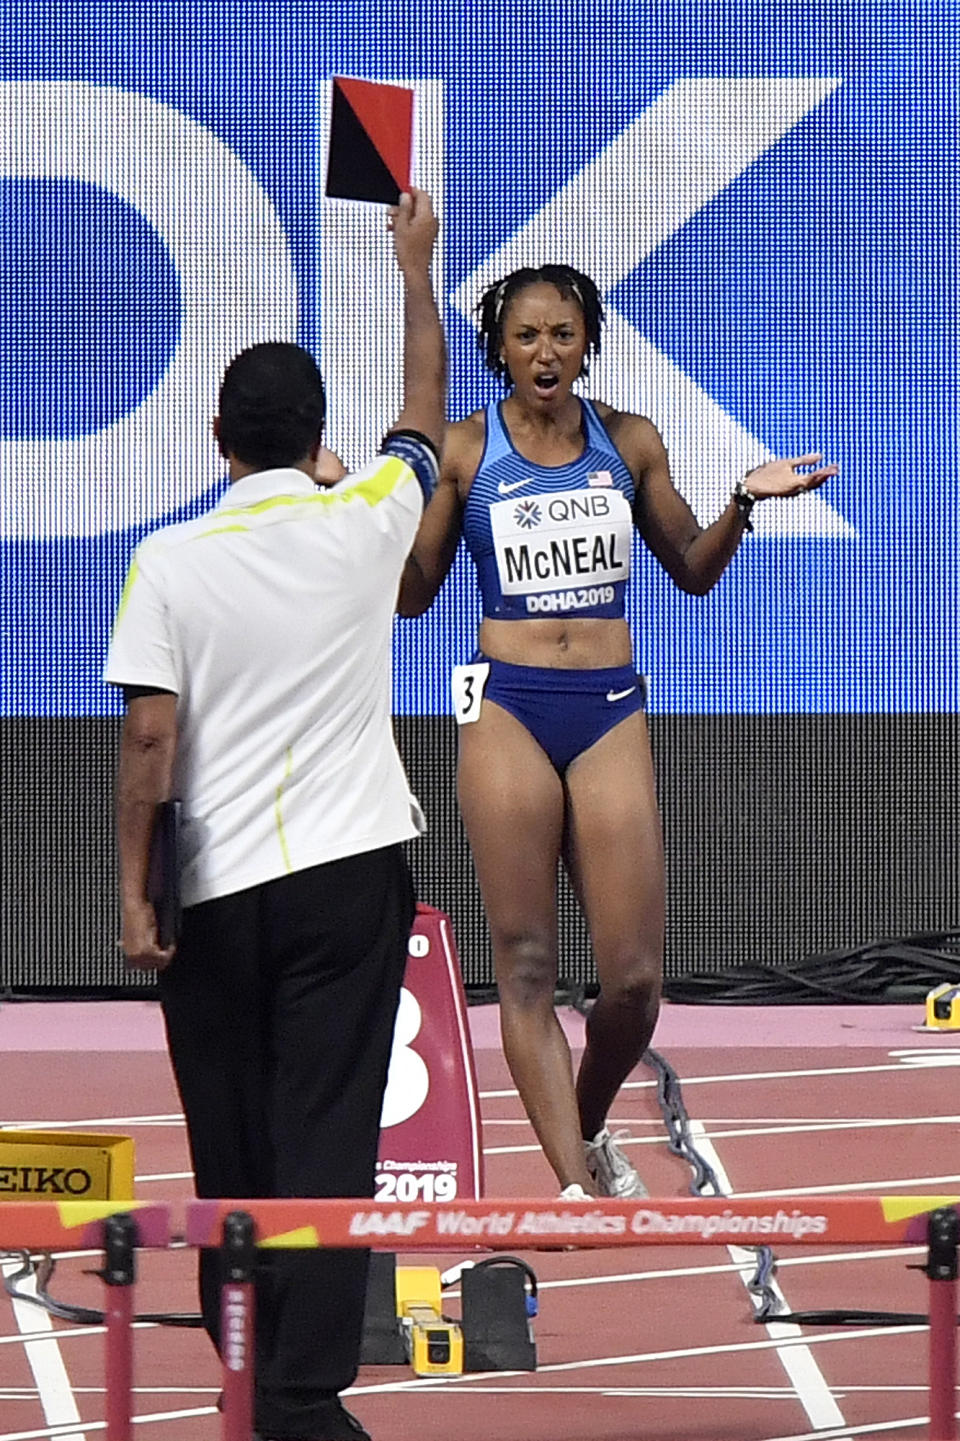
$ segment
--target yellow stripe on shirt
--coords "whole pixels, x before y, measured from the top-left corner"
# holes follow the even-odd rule
[[[292,747],[288,747],[286,753],[286,765],[282,779],[275,792],[275,805],[274,810],[276,827],[283,860],[287,873],[291,873],[293,869],[285,835],[282,810],[282,803],[285,787],[292,772]]]
[[[135,552],[126,577],[114,621],[114,631],[118,625],[128,604],[131,592],[139,572],[139,565],[137,552]]]
[[[393,457],[385,457],[374,473],[345,488],[318,490],[315,495],[303,496],[281,495],[240,507],[219,509],[216,513],[219,518],[238,517],[262,514],[283,506],[329,507],[348,502],[356,498],[365,501],[371,508],[383,502],[402,484],[415,480],[415,476],[404,461]],[[212,529],[201,533],[207,535],[217,533]]]

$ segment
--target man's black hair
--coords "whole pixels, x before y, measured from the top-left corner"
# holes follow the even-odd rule
[[[535,284],[546,283],[554,286],[565,300],[573,299],[579,306],[584,318],[587,344],[580,376],[586,377],[590,358],[599,353],[603,311],[598,289],[592,279],[570,266],[549,264],[538,267],[523,267],[489,286],[482,296],[476,308],[479,321],[477,344],[483,355],[486,367],[499,379],[509,385],[509,372],[500,355],[503,344],[503,320],[510,302],[523,290]]]
[[[324,384],[315,360],[306,350],[292,343],[272,342],[255,345],[237,354],[224,375],[219,398],[219,441],[222,453],[258,469],[283,468],[301,463],[320,440],[325,416]]]

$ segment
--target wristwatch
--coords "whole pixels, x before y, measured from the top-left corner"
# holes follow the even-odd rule
[[[751,512],[757,501],[757,497],[751,493],[742,480],[738,480],[733,489],[731,497],[738,510],[745,529],[752,532]]]

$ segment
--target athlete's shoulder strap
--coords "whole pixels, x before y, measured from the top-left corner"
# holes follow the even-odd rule
[[[501,413],[501,402],[492,402],[485,407],[484,415],[485,423],[485,441],[479,469],[493,464],[502,458],[512,453],[512,446]]]
[[[593,402],[585,397],[581,397],[581,404],[585,421],[585,427],[588,439],[592,444],[604,450],[615,453],[616,448]]]

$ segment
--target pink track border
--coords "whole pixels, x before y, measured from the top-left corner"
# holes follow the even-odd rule
[[[878,1049],[960,1048],[960,1031],[918,1031],[924,1020],[923,1005],[837,1006],[787,1006],[677,1005],[666,1003],[654,1039],[655,1048],[773,1048],[868,1047]],[[0,1002],[0,1052],[89,1052],[164,1051],[166,1047],[160,1004],[150,1001],[14,1001]],[[474,1051],[500,1048],[498,1006],[469,1006],[467,1016]],[[583,1017],[567,1007],[557,1012],[572,1047],[583,1047]]]

